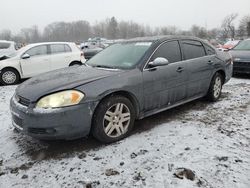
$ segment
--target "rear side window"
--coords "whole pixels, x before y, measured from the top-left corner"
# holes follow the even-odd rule
[[[52,54],[63,53],[65,52],[65,49],[64,44],[52,44],[54,45],[50,45],[51,52]]]
[[[51,54],[56,54],[60,53],[71,52],[71,48],[66,44],[52,44],[51,46],[50,44]]]
[[[27,54],[31,56],[46,55],[47,53],[47,46],[45,45],[40,45],[42,46],[37,46],[30,49],[31,50],[26,51],[26,55]]]
[[[8,49],[10,47],[10,43],[2,42],[0,44],[0,49]]]
[[[65,46],[64,44],[65,52],[71,52],[72,51],[70,47],[68,46],[70,45],[65,44]]]
[[[204,44],[207,56],[208,55],[214,55],[215,54],[215,50],[211,47],[205,44]]]
[[[178,41],[170,41],[161,45],[156,51],[152,57],[150,61],[154,61],[157,57],[161,57],[165,58],[171,63],[172,63],[176,62],[181,61],[181,54],[179,45]]]
[[[204,48],[201,42],[197,41],[189,40],[183,40],[182,43],[182,47],[184,56],[186,60],[188,59],[192,59],[201,57],[206,55]]]

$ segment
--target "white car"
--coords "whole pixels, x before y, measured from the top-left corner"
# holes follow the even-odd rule
[[[15,52],[16,50],[16,46],[15,42],[12,41],[0,40],[0,58],[4,56],[6,56],[10,54]]]
[[[61,42],[51,42],[49,43],[40,43],[30,44],[22,48],[14,53],[9,55],[6,59],[0,61],[0,82],[5,85],[10,85],[18,83],[19,80],[25,78],[29,78],[42,73],[70,66],[76,65],[80,65],[86,61],[82,53],[75,43]]]

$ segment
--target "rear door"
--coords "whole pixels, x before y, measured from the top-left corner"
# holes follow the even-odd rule
[[[51,60],[51,70],[53,70],[68,67],[71,62],[72,52],[71,48],[66,44],[52,44],[48,46],[50,47]]]
[[[207,90],[209,86],[214,63],[215,59],[215,54],[212,53],[207,55],[208,51],[204,48],[204,46],[200,41],[192,40],[182,40],[181,43],[181,47],[186,66],[187,66],[188,72],[189,81],[187,91],[187,97],[190,98],[204,94]]]
[[[28,50],[23,54],[28,54],[30,57],[26,59],[22,59],[21,57],[20,61],[21,67],[23,74],[24,77],[31,77],[36,75],[42,73],[50,71],[50,56],[48,53],[48,46],[46,45],[41,45],[33,47],[32,48]]]
[[[143,71],[144,93],[144,110],[147,111],[153,110],[159,108],[163,108],[169,106],[182,100],[186,98],[186,93],[187,77],[188,75],[186,69],[186,65],[182,61],[181,53],[179,43],[176,39],[175,41],[170,41],[162,43],[152,56],[149,62],[150,62],[159,57],[167,58],[170,64],[153,68],[146,67]]]

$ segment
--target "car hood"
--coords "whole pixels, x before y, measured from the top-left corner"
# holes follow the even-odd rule
[[[70,89],[98,80],[104,78],[121,73],[121,70],[101,69],[83,66],[73,67],[61,69],[51,72],[41,74],[26,81],[19,85],[16,90],[16,94],[32,102],[36,102],[40,98],[45,95],[59,91]]]
[[[249,61],[250,63],[250,51],[235,50],[231,50],[230,53],[235,60],[235,58],[237,59],[241,61],[241,60],[244,61]]]

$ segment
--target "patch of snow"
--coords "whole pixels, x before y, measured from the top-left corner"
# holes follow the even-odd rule
[[[224,86],[221,98],[217,103],[209,103],[202,100],[198,100],[136,122],[135,129],[130,137],[113,144],[103,145],[91,138],[72,141],[53,141],[47,142],[39,141],[13,131],[9,109],[9,101],[14,92],[16,86],[0,87],[0,175],[0,187],[84,187],[88,186],[97,187],[154,187],[185,188],[201,187],[232,188],[250,188],[250,182],[250,105],[250,79],[233,78]],[[173,175],[180,168],[191,169],[195,174],[194,182],[186,178],[180,179]],[[107,177],[107,170],[110,172]]]

